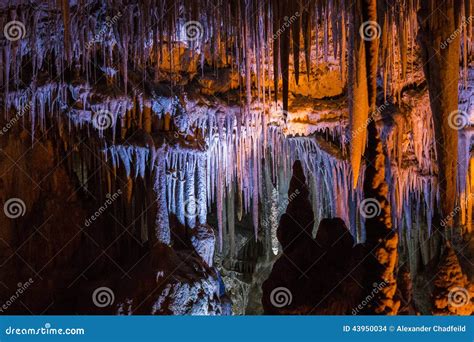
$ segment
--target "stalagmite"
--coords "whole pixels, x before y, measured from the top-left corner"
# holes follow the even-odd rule
[[[446,44],[445,40],[458,28],[460,13],[455,11],[455,4],[458,0],[449,0],[434,9],[435,4],[431,2],[422,2],[419,12],[419,21],[420,29],[418,35],[418,39],[422,48],[423,68],[429,90],[431,109],[433,113],[434,126],[439,172],[438,176],[441,199],[442,216],[448,219],[447,225],[451,227],[454,223],[450,214],[454,210],[456,199],[457,165],[457,155],[454,151],[458,151],[458,131],[452,127],[453,117],[458,109],[458,82],[459,76],[460,42],[459,34],[455,36],[451,43],[447,44],[446,48],[442,48],[442,44]]]
[[[184,211],[186,218],[186,222],[187,226],[191,228],[195,227],[196,223],[196,217],[199,213],[198,203],[197,203],[195,195],[195,171],[196,166],[195,157],[192,155],[190,155],[187,160],[185,174],[185,196]]]
[[[353,180],[352,184],[353,188],[356,188],[358,184],[359,175],[361,164],[362,156],[365,150],[367,133],[366,132],[369,116],[369,109],[367,88],[365,59],[366,53],[363,41],[358,42],[357,38],[354,44],[358,46],[354,53],[352,63],[354,64],[353,69],[355,75],[349,81],[352,85],[353,92],[350,96],[351,105],[350,106],[350,125],[351,143],[350,147],[351,151],[350,155],[353,172]]]
[[[361,203],[360,209],[367,214],[365,225],[367,243],[374,248],[373,253],[382,267],[380,271],[375,271],[373,280],[377,282],[383,282],[387,285],[376,295],[376,303],[370,305],[374,313],[381,314],[397,314],[400,303],[395,297],[396,287],[396,279],[394,274],[398,256],[397,246],[398,242],[398,236],[392,229],[391,211],[389,199],[389,190],[385,175],[386,162],[382,143],[374,120],[371,116],[371,121],[366,123],[367,127],[368,144],[365,156],[367,162],[365,170],[364,191],[365,202]],[[373,37],[365,40],[364,48],[366,53],[364,57],[366,61],[356,64],[357,69],[361,68],[366,74],[368,84],[363,84],[366,88],[361,90],[367,97],[368,108],[364,108],[367,116],[369,110],[373,113],[375,112],[378,47],[378,37]],[[356,28],[369,22],[373,26],[377,21],[377,9],[375,0],[360,0],[354,8]],[[376,215],[367,215],[369,200],[376,206]],[[366,63],[367,69],[360,65]],[[361,72],[357,70],[357,76]]]
[[[197,207],[198,221],[201,225],[206,223],[207,219],[207,197],[208,195],[206,189],[206,166],[203,154],[198,156],[196,168],[197,176],[196,174],[197,180]]]
[[[178,163],[178,167],[180,168],[177,172],[177,176],[176,183],[177,181],[176,198],[176,207],[175,211],[177,219],[180,224],[185,225],[186,221],[185,218],[186,214],[185,209],[186,211],[185,194],[185,171],[181,169],[183,167],[183,163]]]
[[[218,151],[216,157],[217,163],[216,167],[217,171],[216,180],[217,180],[216,187],[216,193],[218,230],[219,251],[222,252],[223,244],[223,239],[224,211],[223,207],[224,195],[224,171],[223,169],[225,164],[223,159],[225,158],[224,150],[224,146],[219,143],[217,147]],[[218,136],[219,142],[224,142],[224,134],[223,130],[224,120],[222,113],[219,113],[219,117],[217,118],[218,124]]]
[[[229,190],[228,188],[227,201],[227,206],[226,204],[227,212],[227,220],[229,240],[229,254],[231,258],[235,257],[235,252],[236,248],[235,243],[235,220],[234,197],[234,192],[231,184]]]
[[[451,246],[447,246],[437,267],[434,282],[434,288],[432,298],[433,303],[432,314],[437,315],[471,315],[474,310],[474,305],[470,299],[474,291],[474,287],[468,280],[462,269],[455,252]],[[461,300],[456,300],[454,296],[460,296]]]
[[[257,242],[260,223],[259,220],[259,188],[260,180],[258,176],[257,165],[259,161],[255,155],[253,161],[253,166],[252,164],[253,170],[253,181],[252,188],[253,186],[252,203],[252,215],[254,230],[254,236],[255,240]]]

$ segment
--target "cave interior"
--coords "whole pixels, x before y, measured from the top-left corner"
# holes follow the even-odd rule
[[[374,314],[383,315],[471,315],[474,311],[474,247],[473,226],[474,186],[474,8],[472,0],[112,0],[3,0],[0,4],[0,199],[0,310],[1,314],[228,315],[289,314],[336,315]]]

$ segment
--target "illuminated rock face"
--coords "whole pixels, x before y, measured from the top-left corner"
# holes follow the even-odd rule
[[[235,313],[261,312],[260,298],[254,298],[278,256],[271,279],[278,279],[280,269],[298,272],[282,262],[281,253],[293,256],[300,268],[307,265],[298,246],[306,246],[309,260],[323,258],[336,276],[318,285],[315,272],[311,276],[318,291],[309,299],[316,305],[331,283],[341,280],[343,289],[334,290],[335,307],[322,304],[320,313],[349,313],[355,303],[344,303],[341,294],[346,290],[357,298],[373,290],[371,283],[364,284],[359,276],[389,283],[372,295],[378,299],[364,306],[363,312],[383,314],[397,312],[397,271],[408,264],[413,283],[442,253],[444,227],[460,227],[464,240],[472,237],[474,185],[473,131],[474,115],[474,77],[472,33],[461,30],[452,42],[441,41],[459,26],[462,13],[473,9],[454,10],[454,2],[446,1],[444,14],[430,15],[430,5],[404,7],[404,2],[383,3],[365,0],[347,9],[344,2],[328,1],[299,8],[295,3],[250,0],[248,6],[231,6],[225,1],[209,8],[200,0],[190,9],[181,0],[159,4],[63,0],[59,5],[43,2],[31,7],[12,1],[0,4],[0,29],[13,20],[26,26],[19,37],[0,37],[0,90],[3,113],[0,119],[0,205],[16,197],[24,202],[27,214],[17,219],[0,216],[0,253],[7,261],[1,272],[14,275],[1,297],[10,297],[10,287],[34,274],[37,283],[51,278],[43,293],[30,292],[31,309],[40,312],[54,300],[53,312],[98,310],[75,303],[62,289],[81,290],[90,305],[90,287],[101,286],[105,273],[118,282],[153,254],[165,259],[139,276],[146,285],[129,284],[128,294],[118,290],[119,313],[217,314],[230,311],[226,293],[213,294],[218,280],[212,267],[219,268],[236,299]],[[364,252],[364,246],[372,246],[382,267],[363,266],[353,275],[365,288],[359,292],[343,275]],[[179,279],[163,283],[142,307],[140,303],[168,263],[182,269]],[[360,204],[369,197],[378,200],[382,214],[372,219],[361,214]],[[363,37],[362,22],[377,22],[374,37]],[[310,313],[301,297],[288,313]],[[281,313],[288,309],[271,309],[264,297],[264,311]],[[191,254],[195,268],[180,265]],[[430,32],[441,21],[444,32]],[[287,280],[297,293],[307,293]],[[60,299],[53,300],[55,291],[61,292]]]
[[[471,315],[474,310],[474,287],[464,274],[461,267],[456,253],[450,245],[444,252],[438,265],[436,271],[436,276],[434,281],[432,313],[436,315]]]
[[[375,77],[382,81],[385,89],[377,89],[385,102],[374,110],[368,107],[364,74],[366,51],[359,45],[350,47],[353,38],[348,37],[346,9],[329,7],[327,11],[316,10],[316,18],[306,10],[296,16],[296,8],[273,9],[279,18],[287,11],[293,21],[312,29],[300,31],[305,43],[301,48],[305,55],[305,75],[298,75],[304,61],[294,52],[288,63],[289,85],[288,110],[282,113],[281,100],[277,106],[263,88],[272,86],[272,43],[261,37],[251,37],[251,44],[258,42],[269,49],[267,58],[251,48],[242,56],[229,53],[229,42],[212,36],[211,24],[197,17],[198,38],[188,38],[182,18],[171,19],[174,35],[162,26],[150,33],[130,31],[124,23],[137,19],[146,25],[158,12],[157,8],[131,7],[121,8],[103,4],[91,15],[96,22],[82,27],[82,9],[77,3],[69,3],[69,9],[54,14],[41,11],[34,17],[36,45],[43,48],[33,50],[30,40],[7,41],[6,56],[10,56],[3,65],[7,91],[6,106],[17,111],[28,107],[32,131],[43,128],[49,116],[59,120],[67,127],[72,123],[80,127],[94,123],[94,113],[107,110],[112,129],[98,132],[105,135],[112,162],[119,161],[115,166],[126,168],[128,175],[133,167],[142,178],[146,169],[155,167],[153,143],[133,154],[134,147],[119,148],[114,144],[137,144],[133,139],[137,128],[156,135],[170,130],[169,140],[178,141],[177,147],[209,150],[212,156],[207,155],[205,163],[206,193],[199,202],[215,202],[218,206],[218,242],[222,243],[223,220],[232,225],[233,219],[223,212],[223,202],[237,191],[242,199],[235,211],[252,211],[255,233],[259,228],[259,203],[264,201],[262,191],[262,159],[270,148],[271,153],[289,155],[289,160],[277,157],[272,161],[273,173],[279,168],[287,168],[296,159],[304,160],[310,170],[312,148],[293,136],[317,134],[319,148],[329,145],[321,137],[329,134],[337,148],[331,148],[329,158],[349,155],[350,164],[340,163],[334,176],[338,179],[337,190],[345,193],[339,204],[327,193],[325,206],[342,218],[354,233],[360,224],[359,241],[365,240],[364,221],[358,222],[355,211],[344,209],[350,206],[351,197],[361,201],[364,164],[361,159],[366,145],[367,116],[369,109],[377,114],[373,119],[384,134],[386,149],[394,153],[390,163],[397,159],[397,167],[391,170],[394,221],[397,225],[410,227],[415,217],[403,210],[412,200],[407,193],[415,192],[424,197],[415,204],[426,212],[416,212],[416,218],[424,219],[430,230],[437,200],[438,183],[432,180],[440,171],[434,157],[435,148],[431,111],[426,107],[418,123],[407,126],[400,108],[410,89],[422,83],[421,60],[416,58],[416,46],[412,36],[393,36],[397,30],[382,27],[384,38],[379,46],[383,54],[393,54],[393,60],[383,61],[384,73]],[[181,151],[173,149],[165,163],[174,163],[165,183],[177,200],[167,199],[170,212],[178,211],[179,218],[184,221],[182,188],[191,189],[191,178],[186,178],[186,170],[175,170],[183,167]],[[31,78],[19,80],[18,64],[10,65],[12,60],[25,60],[33,54],[38,62]],[[467,77],[461,81],[462,110],[470,115],[472,106],[464,100],[473,90],[466,85],[471,82],[468,59],[464,64]],[[243,24],[251,26],[257,23],[246,22],[246,13],[228,13],[226,9],[216,8],[217,13],[206,13],[204,17],[219,14],[223,21],[216,25],[225,32],[233,26],[223,14],[242,16]],[[239,85],[247,87],[249,81],[252,87],[244,109],[236,93]],[[400,163],[406,147],[413,154],[421,170]],[[464,171],[466,169],[471,133],[467,131],[462,155]],[[466,198],[462,201],[463,225],[469,226],[471,220],[465,220],[471,210]],[[407,25],[415,27],[418,23],[406,22],[406,17],[390,24],[405,31]],[[43,26],[54,20],[67,29],[47,30]],[[383,8],[390,16],[405,11],[395,4],[393,9]],[[70,79],[61,83],[56,82],[56,77],[67,70]],[[44,64],[53,61],[59,70],[47,72]],[[11,10],[21,14],[33,10],[11,6]],[[348,177],[360,188],[352,189],[345,182]],[[460,192],[466,192],[465,171],[462,178]],[[296,26],[291,25],[291,40],[295,41]],[[92,63],[91,56],[101,59],[99,66]],[[307,44],[308,33],[318,37]],[[304,155],[296,156],[291,149],[302,150]],[[332,19],[333,31],[324,23]],[[154,66],[150,71],[145,68],[145,61]],[[277,93],[282,85],[277,73]],[[284,33],[276,27],[276,39]],[[66,102],[69,97],[75,101],[73,107]],[[392,113],[396,125],[385,124],[391,120]],[[61,63],[73,58],[75,64]],[[53,48],[66,40],[58,51]],[[353,33],[360,42],[360,31]],[[359,67],[351,68],[353,59]],[[245,70],[234,67],[246,64]],[[380,18],[381,27],[387,18]],[[94,68],[95,78],[88,68]],[[373,74],[373,66],[366,73]],[[186,87],[178,91],[172,87]],[[457,187],[450,183],[450,191]],[[82,36],[80,27],[87,31]],[[370,95],[373,103],[373,88]]]
[[[209,266],[213,266],[214,253],[215,245],[215,238],[213,229],[211,227],[204,225],[199,225],[194,228],[192,232],[191,241],[193,246],[196,251],[207,264]]]

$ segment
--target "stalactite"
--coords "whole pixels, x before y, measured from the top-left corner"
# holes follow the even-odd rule
[[[345,10],[342,11],[341,34],[341,42],[340,57],[340,61],[341,79],[344,86],[346,82],[346,28],[346,17]],[[342,2],[342,6],[344,6],[344,2]]]
[[[323,5],[324,7],[320,13],[324,18],[322,22],[323,28],[323,59],[325,63],[327,63],[329,58],[329,25],[330,21],[329,12],[329,2],[325,2]]]
[[[446,48],[442,49],[441,44],[445,38],[455,31],[456,25],[459,21],[459,12],[455,12],[455,4],[458,0],[448,0],[441,8],[433,9],[434,3],[422,2],[422,6],[419,12],[419,21],[420,29],[418,35],[418,39],[422,48],[423,67],[429,90],[431,109],[433,113],[434,126],[439,172],[438,176],[441,199],[442,216],[448,219],[447,225],[451,227],[454,223],[450,214],[454,209],[456,200],[457,164],[457,154],[452,152],[458,150],[458,131],[450,126],[451,117],[458,108],[458,90],[460,47],[460,39],[458,34]]]
[[[293,7],[291,13],[293,20],[291,31],[292,31],[293,58],[293,63],[295,75],[295,81],[298,86],[299,80],[299,65],[300,43],[300,26],[301,28],[300,19],[300,15],[301,15],[299,11],[301,11],[299,2],[294,0]]]
[[[398,35],[399,49],[401,65],[401,75],[402,79],[405,79],[406,75],[407,65],[407,25],[403,16],[399,16],[398,19]]]
[[[353,66],[349,72],[353,72],[354,76],[350,80],[352,92],[349,99],[351,103],[350,108],[350,133],[351,137],[350,154],[351,163],[353,171],[353,188],[356,188],[359,176],[362,156],[365,150],[366,140],[366,131],[369,115],[369,109],[365,60],[366,53],[363,41],[355,39],[354,46],[354,50],[351,54],[351,62]]]
[[[245,72],[246,78],[245,76],[246,82],[246,102],[247,106],[246,110],[247,114],[249,114],[252,95],[251,84],[251,66],[250,68],[251,62],[251,52],[250,43],[249,30],[250,30],[248,13],[244,13],[244,21],[243,25],[244,37],[243,37],[245,49]],[[249,0],[246,0],[245,11],[249,11]]]
[[[184,226],[186,222],[185,193],[185,171],[181,169],[183,168],[183,163],[179,161],[178,165],[177,176],[176,183],[177,181],[176,196],[176,206],[175,211],[177,219],[180,224]]]
[[[234,192],[232,187],[232,183],[231,182],[228,190],[227,201],[227,222],[228,226],[229,244],[229,254],[231,258],[235,257],[236,248],[235,241],[235,221],[234,198]]]
[[[160,242],[171,244],[168,214],[175,214],[179,222],[190,227],[206,224],[208,208],[216,208],[220,247],[229,240],[232,251],[236,248],[234,220],[251,213],[256,239],[268,234],[264,201],[271,195],[275,204],[283,200],[292,163],[300,159],[311,185],[319,191],[312,193],[316,221],[329,216],[340,216],[360,242],[372,243],[387,232],[377,253],[387,252],[386,273],[392,269],[395,240],[388,232],[392,225],[399,229],[399,237],[430,234],[438,203],[443,205],[443,216],[453,207],[459,193],[460,223],[472,231],[473,160],[468,158],[470,141],[445,125],[447,115],[457,109],[468,112],[456,95],[459,49],[462,45],[462,61],[468,85],[472,79],[466,64],[472,50],[472,24],[463,29],[459,37],[442,50],[440,44],[456,27],[457,13],[466,15],[472,12],[470,1],[465,1],[464,9],[456,12],[453,0],[443,5],[448,19],[431,18],[421,19],[421,38],[435,130],[434,136],[429,107],[410,108],[410,114],[400,118],[384,112],[384,121],[393,121],[395,128],[387,128],[376,111],[377,70],[381,70],[384,98],[392,107],[403,108],[403,97],[411,90],[421,88],[415,72],[417,50],[413,41],[417,28],[414,18],[419,5],[417,1],[383,3],[376,11],[374,1],[358,0],[364,11],[356,11],[345,1],[302,2],[245,0],[232,3],[219,2],[208,9],[199,2],[152,1],[148,6],[128,5],[118,21],[104,25],[104,16],[117,10],[111,3],[101,4],[101,15],[89,17],[86,26],[77,9],[64,0],[57,0],[61,10],[48,13],[54,22],[63,22],[63,38],[49,40],[38,27],[45,17],[39,13],[28,33],[28,42],[36,42],[33,50],[26,41],[6,42],[1,48],[1,81],[5,86],[5,116],[28,105],[28,118],[22,118],[24,124],[30,124],[33,140],[53,122],[61,122],[61,137],[73,136],[76,129],[106,145],[106,155],[113,168],[105,174],[108,192],[113,191],[115,179],[125,172],[128,184],[127,200],[139,210],[140,204],[133,201],[133,192],[138,191],[134,179],[155,173],[154,185],[159,211],[156,221],[156,236]],[[327,129],[326,123],[318,122],[315,135],[291,136],[287,130],[293,122],[270,123],[276,105],[268,101],[273,89],[275,103],[281,98],[285,116],[290,107],[290,90],[290,70],[294,70],[295,83],[306,88],[300,73],[300,39],[304,49],[307,83],[317,79],[322,68],[340,69],[341,79],[348,87],[350,128],[346,134],[347,113],[340,117],[341,127]],[[209,67],[221,81],[223,68],[228,68],[237,76],[239,109],[219,92],[211,99],[187,91],[202,81],[197,75],[206,76]],[[372,222],[359,218],[357,204],[366,196],[376,197],[383,205],[383,221]],[[181,32],[184,20],[197,20],[205,29],[199,41],[186,42]],[[366,41],[361,38],[359,28],[364,21],[377,21],[383,29],[379,48],[378,39]],[[92,123],[94,115],[101,111],[111,112],[113,125],[105,130],[97,129]],[[331,155],[321,146],[332,138],[343,146],[342,157]],[[94,165],[82,154],[79,180],[84,184]],[[24,64],[31,59],[33,72],[30,88],[19,87],[25,77]],[[196,64],[186,70],[181,54],[196,56]],[[364,153],[377,163],[377,170],[365,167]],[[93,37],[100,26],[107,26],[104,35],[97,40]],[[41,84],[45,73],[55,74],[50,84]],[[436,182],[437,166],[432,162],[439,157],[440,188]],[[202,101],[210,106],[203,115],[197,113]],[[407,150],[408,143],[413,164],[405,167]],[[394,184],[390,192],[381,185],[383,179]],[[278,213],[275,207],[270,209],[274,228]],[[425,222],[429,231],[413,231]],[[420,13],[422,18],[430,4],[424,2]],[[15,8],[9,7],[13,18],[21,16]],[[327,135],[321,145],[314,136]],[[107,79],[105,90],[99,80],[104,75]],[[427,259],[431,254],[427,248],[421,257]],[[462,88],[468,95],[472,93],[464,83]],[[345,134],[350,135],[349,144],[343,142]],[[71,73],[75,81],[65,85]],[[123,143],[136,134],[139,139]],[[350,160],[346,161],[347,146],[350,150]],[[268,165],[271,180],[265,179]],[[446,24],[437,31],[438,21]],[[424,105],[424,97],[414,99]],[[431,149],[436,137],[436,150]]]
[[[280,23],[280,7],[278,4],[278,0],[273,0],[272,4],[273,4],[273,45],[273,72],[274,94],[274,101],[277,102],[278,100],[278,84],[280,71],[279,66],[280,42],[280,37],[275,35],[279,31]]]
[[[63,18],[64,34],[64,48],[66,59],[70,64],[72,60],[71,34],[70,19],[70,14],[69,1],[67,0],[58,0],[59,4],[61,8]]]
[[[279,50],[280,57],[280,61],[282,80],[282,95],[283,109],[284,113],[288,113],[288,106],[289,84],[289,63],[290,41],[290,29],[284,29],[280,36],[280,52]],[[280,19],[279,23],[283,26],[284,17],[289,18],[288,13],[288,2],[284,1],[279,3],[280,9],[279,8]]]
[[[396,286],[395,269],[398,258],[397,246],[398,242],[398,236],[392,229],[391,211],[389,199],[389,190],[385,175],[386,161],[382,143],[374,120],[370,120],[367,127],[368,144],[365,156],[366,162],[364,185],[364,196],[366,200],[375,201],[378,215],[369,215],[365,222],[367,244],[374,247],[373,253],[383,268],[378,272],[374,272],[374,280],[378,282],[383,281],[386,285],[377,295],[376,304],[370,305],[374,312],[380,314],[397,314],[400,302],[395,299]],[[362,90],[367,98],[367,104],[365,117],[366,121],[369,110],[374,113],[376,105],[376,88],[378,48],[378,37],[366,40],[363,49],[367,50],[363,56],[365,60],[355,65],[357,69],[361,68],[366,74],[367,80],[366,89]],[[357,26],[377,22],[377,8],[375,0],[359,0],[354,9]],[[359,69],[356,74],[359,75]]]
[[[309,82],[311,70],[311,25],[312,19],[311,15],[313,10],[312,7],[312,2],[309,2],[303,10],[302,17],[302,29],[304,45],[305,58],[306,70],[307,79]]]

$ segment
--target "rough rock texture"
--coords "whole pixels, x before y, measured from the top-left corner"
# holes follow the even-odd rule
[[[452,228],[454,221],[451,215],[456,204],[457,154],[452,152],[458,150],[458,130],[452,127],[453,113],[458,110],[458,92],[460,45],[460,36],[456,34],[450,44],[442,49],[442,44],[460,25],[460,0],[448,0],[441,6],[437,6],[429,1],[423,2],[418,14],[420,29],[418,34],[423,60],[424,71],[429,89],[431,108],[433,113],[434,129],[439,170],[439,179],[442,213],[442,217],[447,218],[447,225]]]
[[[404,264],[403,266],[398,269],[397,286],[397,292],[395,297],[400,300],[400,307],[397,314],[400,315],[414,315],[419,312],[414,304],[413,295],[413,285],[410,272],[408,267]]]
[[[129,180],[122,170],[115,173],[116,179],[110,183],[110,193],[104,194],[97,191],[94,175],[88,175],[79,161],[77,150],[65,155],[48,135],[34,139],[25,132],[18,135],[20,139],[13,139],[13,135],[0,137],[1,205],[0,226],[0,253],[2,260],[0,271],[0,303],[8,307],[1,312],[7,314],[92,314],[182,314],[215,315],[228,311],[230,303],[225,294],[225,288],[219,288],[219,278],[211,267],[215,240],[212,228],[198,225],[192,239],[179,229],[177,221],[171,217],[170,224],[174,247],[167,247],[156,242],[153,230],[143,225],[146,220],[153,223],[157,208],[144,203],[150,209],[143,211],[140,206],[152,193],[151,181],[145,188],[141,179]],[[97,306],[94,302],[94,291],[106,287],[110,292],[101,291],[105,306]],[[18,199],[18,208],[3,209],[11,199]],[[134,203],[138,213],[132,212],[130,203]],[[53,137],[57,132],[53,129],[48,133]],[[108,164],[101,164],[105,170]]]
[[[460,26],[459,15],[473,13],[469,1],[449,0],[437,7],[436,1],[389,1],[357,0],[350,6],[344,1],[311,1],[303,8],[298,1],[248,0],[229,6],[229,2],[190,1],[61,1],[0,2],[0,28],[11,20],[21,20],[27,32],[16,40],[7,39],[4,29],[0,34],[0,106],[6,110],[0,118],[1,205],[17,195],[25,202],[26,215],[13,220],[0,215],[0,256],[5,257],[2,298],[8,298],[19,283],[30,277],[38,284],[10,307],[13,313],[165,313],[215,314],[231,312],[227,289],[232,297],[234,314],[260,313],[261,284],[272,268],[268,253],[281,254],[276,235],[284,248],[268,281],[279,281],[288,273],[294,307],[264,308],[268,312],[312,313],[303,303],[307,292],[316,312],[395,313],[400,299],[403,312],[431,313],[431,274],[437,263],[443,239],[432,233],[439,228],[441,215],[449,226],[459,221],[465,233],[472,231],[474,170],[472,122],[474,117],[472,32],[457,31],[455,40],[443,48],[443,41]],[[291,186],[304,190],[293,203],[293,191],[286,197],[293,161],[300,160],[311,192],[295,180]],[[115,304],[100,310],[91,303],[91,293],[100,285],[114,288]],[[382,214],[368,221],[360,217],[358,203],[370,197],[378,200]],[[448,128],[447,115],[458,107],[470,116],[467,127],[459,131]],[[379,261],[373,267],[351,265],[366,255],[369,248]],[[376,21],[374,39],[361,39],[360,25]],[[112,127],[98,129],[96,115],[105,111]],[[396,253],[403,248],[410,267],[409,277]],[[184,25],[192,19],[198,39],[192,40]],[[472,256],[465,250],[459,264],[472,265]],[[360,301],[343,303],[345,291]],[[218,261],[219,274],[211,268],[213,254]],[[465,78],[458,83],[458,68],[462,63]],[[413,287],[414,305],[410,301],[410,276]],[[280,214],[288,207],[276,234]],[[217,228],[215,233],[206,225],[207,219]],[[334,279],[320,279],[322,274],[334,274]],[[352,247],[353,239],[367,244]],[[305,282],[296,283],[298,271]],[[310,237],[319,228],[316,240]]]
[[[454,250],[451,246],[447,246],[436,270],[436,275],[434,281],[434,287],[432,296],[433,304],[432,313],[436,315],[471,315],[474,311],[474,284],[469,281],[460,266],[458,258]]]
[[[242,274],[238,272],[234,271],[229,271],[224,268],[221,272],[222,279],[225,285],[228,295],[232,300],[232,315],[243,315],[248,314],[247,307],[249,299],[250,291],[251,284],[243,280],[242,279]]]
[[[204,94],[210,95],[221,94],[226,93],[232,90],[238,89],[239,82],[238,84],[239,79],[238,74],[234,71],[230,69],[220,69],[214,74],[208,74],[204,75],[198,79],[199,84],[201,87],[200,91]]]
[[[125,286],[121,285],[118,289],[120,297],[114,308],[118,314],[147,314],[170,315],[221,315],[224,309],[220,297],[218,275],[190,251],[183,250],[176,252],[171,248],[163,246],[155,249],[153,257],[157,264],[151,266],[146,273],[142,271],[134,276],[132,280]]]
[[[386,180],[386,152],[383,147],[383,143],[373,117],[377,109],[377,80],[379,45],[379,40],[377,36],[375,39],[355,39],[356,44],[360,40],[362,52],[356,55],[357,62],[355,66],[358,76],[367,80],[366,84],[362,83],[359,87],[366,87],[359,94],[355,93],[354,105],[358,106],[357,101],[364,101],[368,106],[359,108],[361,119],[367,127],[367,148],[364,155],[366,164],[363,189],[365,201],[374,201],[378,212],[374,215],[368,215],[366,219],[366,242],[380,264],[383,268],[381,272],[377,272],[377,268],[373,270],[371,280],[375,283],[384,282],[385,286],[375,294],[375,299],[369,307],[377,314],[397,314],[400,303],[394,298],[396,290],[396,281],[395,270],[398,259],[398,237],[392,225],[389,185]],[[377,0],[365,0],[356,2],[358,6],[354,6],[354,13],[356,28],[368,22],[377,22]],[[364,149],[359,144],[359,150],[351,153],[363,153]],[[359,171],[359,167],[355,167],[354,172]],[[365,136],[361,143],[365,145]],[[351,160],[356,160],[354,155]],[[353,175],[358,178],[358,173]],[[370,116],[371,122],[367,121]]]
[[[0,221],[0,280],[0,301],[3,305],[17,292],[17,284],[26,283],[28,279],[32,279],[32,284],[18,300],[12,301],[5,313],[33,312],[38,314],[48,309],[54,301],[54,293],[60,293],[66,284],[60,280],[71,277],[71,267],[80,248],[82,240],[86,238],[83,224],[87,214],[87,204],[82,200],[82,196],[75,181],[75,176],[68,172],[67,162],[61,159],[57,151],[62,149],[44,135],[34,141],[27,131],[19,132],[21,127],[14,127],[17,137],[0,137],[0,206],[1,210]]]
[[[216,240],[214,234],[214,230],[210,226],[206,225],[198,225],[192,230],[191,234],[191,242],[195,250],[207,264],[209,266],[213,267],[214,252]]]

